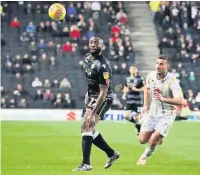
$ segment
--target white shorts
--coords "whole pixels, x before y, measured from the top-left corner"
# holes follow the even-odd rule
[[[174,116],[166,115],[163,114],[161,117],[161,115],[157,116],[159,115],[148,115],[143,118],[142,121],[141,131],[155,131],[159,132],[162,136],[166,137],[175,119],[175,117]]]

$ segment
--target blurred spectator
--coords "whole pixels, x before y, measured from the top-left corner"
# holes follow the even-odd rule
[[[96,2],[92,2],[91,5],[91,10],[94,11],[101,11],[101,4],[99,2],[95,1]]]
[[[7,108],[8,106],[6,100],[6,98],[1,98],[1,108]]]
[[[50,68],[49,67],[49,59],[47,58],[47,54],[45,53],[43,53],[39,59],[39,63],[40,67],[41,70],[46,69]]]
[[[28,65],[25,65],[23,69],[23,73],[27,73],[32,74],[34,73],[33,67],[31,65],[27,64]]]
[[[77,24],[77,25],[82,32],[83,33],[85,33],[86,28],[85,30],[86,26],[87,28],[86,23],[84,17],[82,14],[79,14],[78,19],[79,17],[79,20]]]
[[[38,77],[35,77],[34,81],[32,83],[32,87],[42,87],[42,83],[39,79]]]
[[[120,74],[128,74],[128,71],[126,63],[122,63],[121,66]]]
[[[194,72],[190,72],[188,78],[189,81],[195,81],[196,80],[196,76],[195,76]]]
[[[16,82],[18,82],[22,84],[23,82],[23,78],[20,73],[17,73],[15,74]]]
[[[188,99],[189,102],[193,101],[191,100],[194,99],[194,93],[190,88],[185,95],[186,99]]]
[[[25,98],[24,98],[20,99],[20,101],[18,103],[18,107],[21,108],[27,108],[28,106],[27,102]]]
[[[30,59],[28,54],[25,54],[22,60],[22,64],[24,65],[28,65],[26,64],[31,65],[31,59]]]
[[[30,40],[29,37],[28,37],[26,32],[23,32],[21,36],[20,35],[20,40],[23,42],[28,42]]]
[[[113,100],[112,109],[123,109],[123,106],[119,99],[118,100],[117,94],[113,94]]]
[[[23,96],[28,96],[29,94],[30,93],[26,90],[24,88],[21,84],[18,84],[16,90],[19,92],[20,96],[25,97]]]
[[[5,63],[11,63],[12,61],[11,57],[8,55],[6,55],[5,58]]]
[[[198,92],[196,98],[195,96],[195,101],[199,103],[200,103],[200,92]]]
[[[24,10],[25,14],[33,14],[34,12],[34,8],[33,8],[31,3],[28,3]]]
[[[113,67],[113,74],[119,74],[120,73],[119,68],[117,64],[116,63]]]
[[[79,28],[75,25],[73,25],[72,27],[71,25],[70,32],[70,38],[73,39],[80,39],[81,35]]]
[[[63,108],[62,101],[62,99],[58,98],[56,98],[56,100],[53,105],[54,105],[55,108]]]
[[[179,78],[180,75],[179,74],[175,68],[173,68],[171,73],[175,76],[177,77],[175,78]]]
[[[72,101],[69,93],[65,93],[64,95],[63,102],[63,107],[66,108],[74,108],[74,105]]]
[[[37,49],[36,44],[33,40],[29,45],[28,51],[29,50],[31,54],[32,55],[38,54],[37,53]]]
[[[65,78],[61,81],[60,86],[60,88],[71,88],[71,85],[68,79],[66,78]]]
[[[187,74],[185,69],[184,68],[181,72],[180,77],[181,80],[187,80],[188,74]]]
[[[123,24],[127,23],[127,16],[123,10],[121,9],[116,15],[116,19],[122,24]]]
[[[20,64],[18,63],[16,63],[13,68],[13,70],[15,74],[18,73],[22,74],[22,68]]]
[[[191,99],[193,100],[190,102],[190,109],[194,111],[200,111],[199,108],[198,104],[197,104],[195,99]]]
[[[11,22],[10,25],[12,28],[20,28],[21,26],[20,21],[19,23],[18,18],[15,17]]]
[[[113,26],[112,26],[111,30],[111,34],[115,35],[113,34],[117,33],[119,37],[120,31],[120,27],[116,25],[115,25]]]
[[[26,32],[29,33],[35,33],[36,31],[36,27],[32,24],[34,23],[30,22],[29,23],[26,27]]]
[[[57,65],[56,62],[55,58],[56,57],[52,56],[50,58],[50,66],[56,66]]]
[[[34,100],[43,100],[43,94],[41,89],[37,89],[37,91],[34,97]]]
[[[53,100],[53,94],[50,89],[47,89],[44,94],[44,100]]]
[[[44,41],[44,39],[40,39],[40,41],[39,46],[38,44],[39,49],[44,49],[48,46],[47,45]]]
[[[89,29],[86,34],[86,36],[88,40],[94,35],[95,35],[94,28],[93,27],[89,27]]]
[[[37,32],[46,32],[47,30],[47,26],[46,28],[45,22],[41,21],[39,25],[39,26],[36,27]]]
[[[75,15],[77,13],[76,8],[75,8],[73,3],[70,3],[69,7],[67,9],[67,13],[70,17],[70,15]]]
[[[1,93],[1,97],[6,95],[6,92],[3,86],[0,87]]]
[[[6,62],[5,68],[5,72],[8,74],[14,74],[14,70],[12,66],[13,66],[12,63],[13,62],[8,62],[7,64]]]
[[[8,106],[8,108],[17,108],[16,102],[15,99],[11,98],[9,101]]]
[[[31,60],[32,65],[37,65],[38,63],[38,59],[36,55],[32,55]]]
[[[15,64],[17,63],[22,64],[22,60],[21,55],[17,54],[19,55],[16,55],[13,61],[14,65]]]
[[[43,86],[45,88],[50,88],[51,86],[49,79],[45,79]]]
[[[60,86],[60,84],[57,79],[54,79],[51,85],[52,88],[59,88]]]
[[[65,52],[72,52],[72,48],[73,49],[71,44],[68,40],[62,47],[63,54]]]

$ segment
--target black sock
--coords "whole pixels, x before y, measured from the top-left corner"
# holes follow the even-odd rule
[[[135,123],[135,121],[132,117],[129,121],[130,122]]]
[[[93,137],[91,136],[85,135],[83,136],[82,137],[82,147],[83,159],[82,163],[90,165],[90,158],[91,150],[93,139]]]
[[[114,151],[107,143],[103,138],[101,134],[99,133],[97,137],[93,140],[93,144],[99,148],[103,151],[106,152],[106,153],[108,157],[112,157],[114,155]]]
[[[136,124],[135,126],[137,130],[138,134],[140,132],[141,124]]]

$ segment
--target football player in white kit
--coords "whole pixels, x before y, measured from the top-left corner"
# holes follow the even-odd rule
[[[148,159],[155,151],[158,145],[162,143],[162,139],[167,136],[171,126],[175,120],[177,108],[175,107],[178,105],[186,105],[187,101],[183,97],[182,90],[175,76],[168,71],[169,65],[169,59],[164,55],[160,55],[156,61],[156,71],[150,72],[147,76],[146,83],[144,91],[144,103],[141,115],[142,120],[142,124],[141,131],[139,137],[139,141],[142,145],[148,143],[146,148],[144,152],[136,164],[141,165],[145,165]]]

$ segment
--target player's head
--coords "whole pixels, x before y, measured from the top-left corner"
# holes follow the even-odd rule
[[[130,75],[134,76],[137,75],[138,71],[137,67],[135,65],[131,65],[129,69]]]
[[[90,53],[95,56],[95,55],[99,55],[102,51],[103,47],[103,38],[102,37],[98,35],[94,35],[94,36],[90,38],[89,43],[89,45]]]
[[[157,74],[162,75],[162,74],[166,74],[166,73],[168,70],[170,64],[170,60],[169,59],[166,55],[162,54],[157,58],[156,63],[156,67],[155,65]]]

